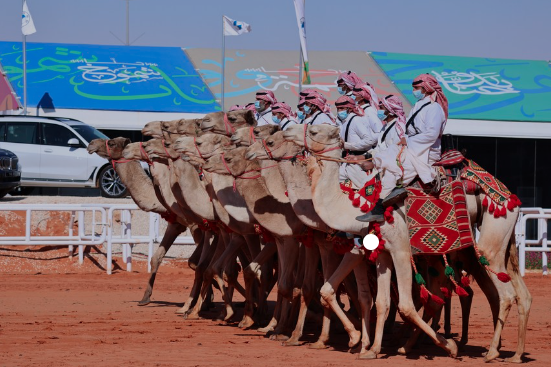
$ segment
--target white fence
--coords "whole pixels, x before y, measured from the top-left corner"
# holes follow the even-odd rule
[[[107,243],[106,253],[107,258],[106,273],[111,275],[113,248],[113,244],[122,244],[122,258],[128,272],[132,270],[132,247],[137,243],[148,243],[148,271],[151,271],[150,261],[153,253],[153,242],[160,242],[160,216],[155,213],[149,213],[149,227],[147,235],[136,235],[132,233],[132,211],[142,211],[134,204],[117,205],[105,204],[72,204],[68,205],[60,204],[1,204],[0,211],[16,212],[26,212],[25,236],[18,236],[0,237],[0,245],[19,245],[30,246],[34,245],[47,246],[68,246],[71,254],[73,253],[73,246],[77,244],[79,251],[79,263],[83,263],[85,246],[100,245]],[[62,236],[31,236],[31,219],[32,213],[41,211],[56,212],[71,212],[68,224],[68,235]],[[179,236],[173,244],[194,244],[193,238],[189,236]],[[116,233],[114,217],[115,212],[120,212],[120,233]],[[86,228],[85,213],[91,213],[91,228]],[[76,236],[73,226],[76,220],[77,227]],[[99,213],[100,221],[96,220]]]
[[[543,275],[548,275],[548,260],[546,252],[551,251],[548,247],[548,235],[547,230],[548,226],[548,222],[551,218],[551,209],[535,208],[521,208],[515,231],[516,233],[516,240],[519,251],[519,256],[520,272],[523,277],[525,275],[526,263],[526,252],[542,252],[542,267]],[[535,239],[527,239],[527,220],[537,220],[536,232],[537,232]]]

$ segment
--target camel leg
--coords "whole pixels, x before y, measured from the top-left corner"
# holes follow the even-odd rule
[[[350,272],[363,261],[364,255],[359,250],[354,248],[350,252],[345,254],[342,261],[337,269],[330,278],[323,286],[320,291],[322,305],[326,308],[330,308],[342,322],[344,327],[350,338],[348,346],[352,348],[360,342],[361,334],[353,325],[339,305],[336,298],[336,290]]]
[[[267,311],[267,298],[270,291],[266,292],[269,280],[268,271],[262,271],[262,267],[269,268],[271,264],[264,266],[268,261],[277,252],[277,247],[275,243],[271,242],[266,244],[249,265],[244,269],[243,274],[247,295],[245,305],[244,315],[242,320],[238,326],[242,328],[250,328],[255,322],[253,318],[254,310],[254,300],[253,293],[255,285],[259,284],[261,286],[258,290],[258,314],[261,315]],[[255,240],[258,241],[258,235]]]
[[[361,312],[361,320],[362,334],[360,355],[365,351],[366,351],[370,344],[369,332],[371,308],[373,299],[372,298],[368,277],[368,273],[369,269],[365,260],[359,263],[359,265],[354,268],[354,273],[356,278],[358,290],[358,297],[360,302]]]
[[[446,339],[437,333],[420,317],[415,308],[412,298],[412,270],[410,264],[410,259],[411,253],[408,247],[407,251],[397,250],[391,252],[392,259],[394,264],[401,264],[395,268],[400,298],[398,306],[401,315],[425,332],[433,341],[438,346],[444,349],[454,358],[457,356],[457,346],[452,339]],[[409,351],[403,347],[398,350],[398,352],[404,354]]]
[[[374,340],[371,347],[367,352],[362,348],[359,358],[362,359],[375,359],[381,350],[383,334],[384,333],[385,321],[389,313],[391,302],[390,294],[391,288],[392,260],[390,256],[386,251],[382,253],[380,253],[376,261],[377,275],[377,287],[376,306],[377,316]]]
[[[313,298],[315,290],[315,283],[318,263],[320,258],[320,252],[318,246],[315,245],[311,247],[305,247],[305,269],[304,280],[302,286],[302,290],[301,303],[297,323],[290,339],[282,344],[286,346],[299,346],[299,340],[302,335],[309,304]]]
[[[192,254],[188,260],[188,267],[193,270],[195,271],[200,260],[204,244],[204,241],[200,241],[198,244],[196,241],[196,247]]]
[[[194,282],[190,294],[182,307],[175,312],[178,314],[183,314],[187,313],[200,296],[204,278],[204,274],[215,252],[219,238],[219,235],[212,235],[212,232],[204,232],[201,256],[196,267],[194,277]],[[191,232],[195,234],[195,231]]]
[[[296,268],[299,255],[299,243],[293,238],[286,237],[288,238],[276,238],[276,243],[278,246],[278,253],[281,272],[278,278],[278,292],[283,296],[283,301],[280,319],[278,319],[278,324],[273,333],[277,335],[283,333],[287,320],[290,315],[290,302],[292,302],[293,298],[294,275]]]
[[[162,240],[158,248],[153,256],[151,260],[151,272],[146,290],[145,291],[142,300],[138,304],[138,306],[144,306],[150,303],[150,299],[156,277],[157,272],[164,257],[172,245],[174,241],[178,236],[178,235],[186,230],[184,226],[176,222],[169,224],[164,235]],[[200,243],[195,239],[194,237],[195,243]]]
[[[316,236],[316,242],[319,246],[321,260],[324,279],[324,283],[327,282],[339,267],[343,257],[340,256],[334,253],[332,243],[326,239],[327,234],[320,232],[315,232]],[[309,346],[310,349],[324,349],[329,339],[331,316],[331,309],[327,307],[323,307],[322,329],[317,341]],[[317,239],[319,235],[321,238]]]

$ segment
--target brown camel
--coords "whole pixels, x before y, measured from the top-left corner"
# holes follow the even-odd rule
[[[362,341],[361,358],[375,358],[380,351],[384,324],[390,303],[390,272],[394,264],[401,264],[395,270],[398,285],[399,297],[398,309],[403,317],[420,328],[439,346],[445,350],[454,358],[457,354],[457,347],[453,339],[446,339],[436,333],[417,313],[412,298],[412,270],[410,264],[411,251],[402,206],[394,213],[394,224],[385,223],[381,225],[381,233],[386,240],[385,251],[379,255],[376,262],[377,270],[377,318],[375,339],[370,351],[366,349],[369,344],[368,332],[370,303],[362,302]],[[365,225],[354,218],[362,214],[361,210],[350,205],[348,198],[341,192],[338,179],[339,163],[332,161],[325,161],[319,163],[312,157],[309,163],[319,169],[318,175],[312,175],[312,197],[316,211],[322,220],[336,229],[346,232],[361,235],[366,235]],[[350,345],[359,338],[358,333],[339,307],[335,297],[335,287],[338,286],[337,280],[344,279],[344,276],[354,269],[356,277],[361,276],[358,280],[358,287],[370,302],[366,269],[361,269],[367,265],[355,252],[363,255],[361,250],[353,249],[345,258],[331,278],[322,288],[321,292],[324,301],[328,303],[343,323],[351,338]],[[327,125],[304,126],[298,125],[289,128],[283,134],[284,138],[308,149],[333,159],[341,158],[342,144],[338,128]],[[406,352],[402,348],[399,352]],[[356,271],[357,266],[361,267]]]

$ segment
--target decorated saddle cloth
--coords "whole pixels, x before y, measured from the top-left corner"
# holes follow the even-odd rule
[[[458,179],[443,187],[439,197],[432,196],[420,188],[408,187],[408,196],[405,202],[406,208],[406,217],[411,247],[413,254],[445,254],[474,244],[466,204],[466,197],[463,185]]]

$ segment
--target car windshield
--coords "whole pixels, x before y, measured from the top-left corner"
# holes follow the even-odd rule
[[[93,127],[88,125],[82,125],[78,124],[80,125],[71,125],[72,128],[79,134],[89,143],[93,140],[96,139],[109,139],[107,136]]]

